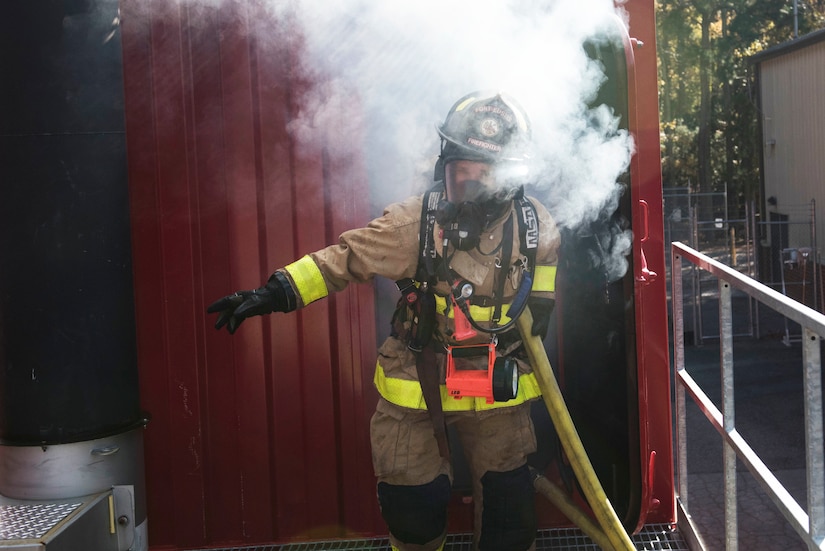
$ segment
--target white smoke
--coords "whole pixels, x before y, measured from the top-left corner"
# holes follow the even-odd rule
[[[412,2],[365,0],[301,0],[292,4],[273,0],[267,6],[277,19],[297,28],[304,41],[303,71],[324,75],[326,84],[317,86],[302,102],[304,109],[289,127],[300,140],[310,140],[344,106],[357,97],[367,131],[364,144],[353,144],[347,130],[339,131],[341,153],[357,146],[367,152],[367,165],[377,207],[421,190],[421,180],[411,185],[417,173],[429,178],[439,145],[435,127],[458,98],[474,90],[497,89],[515,98],[526,110],[532,122],[543,199],[561,226],[572,228],[597,219],[608,209],[615,208],[620,190],[616,180],[627,167],[633,148],[631,137],[616,129],[617,120],[606,108],[590,112],[587,107],[604,79],[600,66],[587,58],[582,46],[585,40],[614,30],[623,13],[609,0],[489,0],[483,1],[419,0]]]

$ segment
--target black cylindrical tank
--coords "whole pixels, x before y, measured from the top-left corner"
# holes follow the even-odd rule
[[[0,20],[0,267],[0,441],[5,445],[61,444],[92,439],[126,430],[140,423],[132,282],[120,40],[117,34],[117,1],[92,2],[81,0],[37,1],[8,3]]]

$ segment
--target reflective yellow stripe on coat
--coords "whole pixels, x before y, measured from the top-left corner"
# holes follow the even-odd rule
[[[291,278],[301,299],[304,306],[328,295],[328,290],[321,271],[313,259],[308,254],[300,259],[288,265],[284,268]]]
[[[538,265],[535,270],[534,279],[532,287],[532,291],[551,292],[555,292],[555,284],[557,268],[555,265]]]
[[[504,402],[487,403],[485,397],[464,397],[457,399],[448,395],[445,385],[440,385],[442,406],[444,411],[478,411],[518,405],[542,395],[534,373],[519,375],[518,393],[514,399]],[[381,365],[377,362],[374,378],[374,382],[381,396],[391,403],[407,408],[425,410],[426,407],[419,382],[415,380],[409,380],[387,377]]]
[[[554,292],[555,288],[556,266],[538,266],[532,287],[532,291],[550,292]],[[493,318],[494,307],[484,307],[472,305],[471,299],[470,310],[470,314],[473,319],[477,321],[489,321]],[[436,296],[436,311],[438,314],[445,315],[450,318],[454,318],[454,310],[451,308],[447,311],[447,297]],[[510,305],[506,303],[502,308],[502,317],[500,321],[502,325],[507,323],[510,319],[507,315],[509,311]]]

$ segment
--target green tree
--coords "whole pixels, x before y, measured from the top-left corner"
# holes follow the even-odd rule
[[[665,187],[690,187],[695,191],[719,191],[726,186],[730,197],[739,198],[739,203],[729,205],[739,209],[745,200],[758,195],[759,170],[758,114],[755,107],[755,83],[749,57],[766,48],[793,39],[795,26],[800,36],[825,26],[825,0],[798,1],[795,15],[793,0],[659,0],[657,16],[663,177]]]

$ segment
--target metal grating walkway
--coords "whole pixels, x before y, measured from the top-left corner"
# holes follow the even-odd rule
[[[277,545],[210,549],[210,551],[319,551],[323,550],[336,551],[386,551],[390,549],[387,538],[345,540]],[[597,551],[601,549],[579,530],[573,528],[540,530],[536,542],[536,551]],[[667,525],[648,525],[632,538],[637,551],[690,551],[680,534]],[[452,534],[448,536],[444,551],[472,551],[472,534]],[[188,551],[198,551],[193,549]]]

